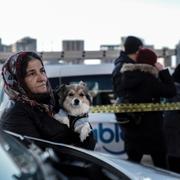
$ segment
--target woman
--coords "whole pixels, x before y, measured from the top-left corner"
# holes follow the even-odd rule
[[[7,94],[14,103],[15,104],[4,113],[1,119],[1,127],[6,130],[7,130],[24,135],[44,139],[51,141],[69,144],[76,145],[85,148],[90,149],[94,149],[95,145],[95,139],[94,141],[92,130],[91,132],[86,140],[82,143],[79,139],[79,135],[74,132],[64,124],[61,124],[53,118],[54,111],[55,105],[54,95],[48,80],[44,67],[42,60],[36,53],[32,52],[20,52],[15,54],[8,59],[3,66],[2,70],[2,74],[4,82],[4,89]]]
[[[123,102],[132,103],[160,103],[161,98],[168,97],[173,97],[176,93],[175,87],[171,77],[168,70],[164,70],[161,64],[157,63],[157,56],[152,50],[144,48],[139,50],[135,64],[125,64],[122,66],[121,73],[122,73],[121,82],[120,93],[123,98]],[[127,152],[129,160],[137,162],[140,162],[144,154],[150,154],[155,165],[162,168],[166,168],[166,155],[164,139],[162,131],[163,119],[162,112],[158,111],[157,112],[125,113],[122,117],[127,119],[126,124],[121,125],[124,130],[125,144],[125,148]]]

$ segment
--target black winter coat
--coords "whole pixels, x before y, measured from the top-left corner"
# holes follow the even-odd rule
[[[158,73],[155,67],[145,64],[124,64],[121,69],[121,82],[119,86],[119,95],[124,98],[122,102],[135,103],[143,103],[160,102],[160,98],[166,98],[175,96],[176,90],[171,77],[168,70],[163,70]],[[159,151],[164,151],[165,147],[163,141],[162,127],[163,127],[163,112],[139,112],[135,113],[119,114],[118,120],[121,120],[121,117],[125,117],[131,121],[124,126],[125,138],[127,143],[128,143],[126,147],[130,148],[132,147],[137,149],[137,151],[143,151],[143,153],[151,153]]]
[[[112,73],[113,87],[115,97],[118,97],[119,95],[119,90],[121,79],[121,75],[120,71],[124,63],[129,63],[133,64],[136,62],[134,61],[128,57],[126,53],[123,51],[121,51],[120,56],[116,59],[114,63],[115,65],[115,67]]]
[[[45,112],[41,112],[39,109],[31,107],[30,105],[20,102],[15,102],[15,104],[6,112],[2,115],[1,122],[1,127],[2,129],[10,131],[23,135],[39,138],[51,141],[56,142],[74,145],[84,148],[89,149],[94,149],[95,145],[95,141],[93,135],[93,133],[90,134],[84,142],[80,142],[79,135],[73,131],[65,125],[60,123],[56,120],[51,117]]]
[[[180,158],[180,110],[176,110],[174,111],[168,111],[164,112],[164,132],[166,140],[167,148],[167,152],[168,156],[171,156]],[[180,102],[180,83],[177,82],[175,83],[177,94],[176,96],[168,100],[170,102]]]

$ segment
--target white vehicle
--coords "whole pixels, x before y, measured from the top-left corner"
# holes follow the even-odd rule
[[[86,82],[89,88],[93,95],[93,105],[102,105],[115,103],[114,102],[112,90],[112,76],[111,76],[114,65],[112,64],[106,64],[91,65],[77,64],[70,64],[66,65],[58,64],[46,64],[45,67],[48,77],[53,88],[57,88],[61,84],[69,84],[69,83],[82,81]],[[126,155],[124,149],[124,142],[121,134],[121,130],[115,119],[114,113],[89,113],[89,120],[94,130],[95,135],[97,140],[97,144],[95,150],[98,151],[108,153],[119,156],[123,158],[127,156]],[[1,113],[5,107],[9,106],[8,99],[6,95],[4,95],[3,88],[3,83],[1,79],[0,86],[0,103],[1,101],[0,110]]]

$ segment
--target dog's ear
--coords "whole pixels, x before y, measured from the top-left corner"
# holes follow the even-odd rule
[[[80,80],[79,85],[82,86],[87,87],[87,84],[85,82],[81,81]]]
[[[60,93],[64,90],[66,85],[65,84],[61,84],[60,86],[55,89],[55,93],[59,96]]]
[[[66,90],[67,88],[65,84],[61,84],[60,87],[55,90],[55,92],[58,98],[58,102],[60,107],[61,107],[66,96]]]
[[[79,85],[83,86],[86,94],[86,98],[89,100],[90,104],[92,104],[93,98],[89,92],[89,91],[88,87],[86,83],[82,81],[81,82],[80,80]]]
[[[80,81],[79,84],[81,86],[83,86],[86,94],[86,98],[89,100],[90,104],[92,104],[93,98],[89,92],[88,93],[89,90],[86,83],[82,81]]]

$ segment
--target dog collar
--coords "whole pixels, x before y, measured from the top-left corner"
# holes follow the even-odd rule
[[[73,129],[74,129],[74,126],[77,120],[83,118],[88,117],[88,114],[86,113],[80,116],[74,116],[68,115],[68,117],[70,121],[70,128]]]

